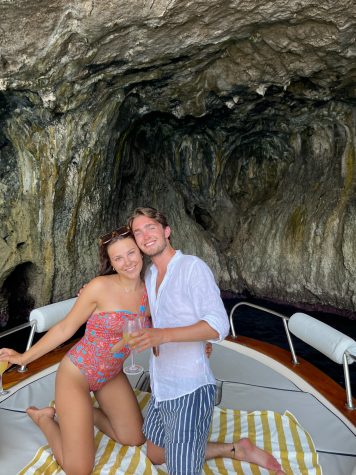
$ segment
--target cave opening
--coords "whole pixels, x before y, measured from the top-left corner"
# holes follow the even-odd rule
[[[31,280],[35,270],[35,265],[30,262],[18,264],[7,277],[2,286],[0,292],[0,326],[3,327],[10,328],[28,321],[28,317],[31,310],[34,308],[35,302],[29,291]]]

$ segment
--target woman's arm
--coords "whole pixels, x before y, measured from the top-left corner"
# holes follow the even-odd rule
[[[0,349],[0,359],[6,360],[13,364],[26,365],[54,349],[67,340],[87,321],[89,317],[96,307],[96,297],[101,283],[94,279],[85,287],[72,308],[65,318],[50,329],[46,333],[40,340],[27,351],[21,354],[11,349],[5,348]]]

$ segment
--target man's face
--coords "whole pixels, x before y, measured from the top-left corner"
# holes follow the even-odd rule
[[[168,238],[170,235],[170,227],[165,228],[159,223],[153,219],[145,216],[139,216],[132,221],[132,230],[137,244],[143,253],[151,257],[159,256],[167,247],[169,243]]]

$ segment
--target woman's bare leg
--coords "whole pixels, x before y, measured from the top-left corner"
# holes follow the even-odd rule
[[[63,466],[62,447],[60,431],[58,423],[54,420],[55,414],[54,408],[50,407],[46,407],[42,409],[38,409],[37,407],[31,406],[26,411],[29,416],[36,424],[41,430],[44,434],[53,453],[59,465]]]
[[[103,386],[95,395],[100,407],[99,409],[94,408],[94,424],[103,432],[114,440],[126,445],[141,445],[145,442],[145,438],[142,432],[143,419],[136,397],[128,380],[125,374],[121,372],[114,378]]]
[[[46,437],[56,459],[67,475],[88,475],[92,473],[95,457],[93,414],[92,405],[87,380],[66,356],[57,371],[56,382],[56,413],[59,421],[54,420],[54,408],[46,408],[39,410],[28,408],[28,414],[39,427]]]

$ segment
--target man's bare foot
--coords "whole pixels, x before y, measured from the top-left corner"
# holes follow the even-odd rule
[[[42,417],[46,417],[52,419],[54,419],[56,413],[54,408],[52,407],[47,407],[40,409],[34,406],[29,406],[31,407],[27,408],[26,412],[36,425],[39,425],[40,420]]]
[[[286,475],[280,464],[274,456],[264,450],[259,448],[252,443],[248,438],[244,438],[234,443],[231,452],[233,458],[238,460],[256,464],[257,465],[276,472],[276,475]]]

